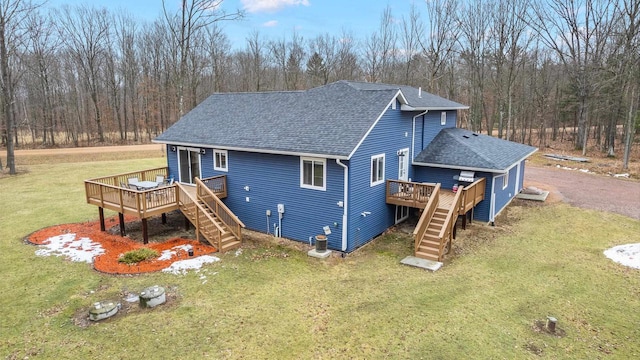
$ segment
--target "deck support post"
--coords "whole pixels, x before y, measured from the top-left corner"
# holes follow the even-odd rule
[[[462,221],[462,229],[465,230],[466,230],[467,216],[468,218],[468,212],[466,213],[464,213]]]
[[[161,216],[162,220],[162,224],[165,225],[167,224],[167,220],[166,213],[162,213]]]
[[[144,218],[141,220],[142,224],[143,240],[143,244],[148,244],[148,231],[147,220],[148,219]]]
[[[106,230],[105,223],[104,215],[104,211],[103,207],[99,207],[99,215],[100,227],[100,231],[104,232]]]
[[[125,225],[124,219],[124,215],[123,213],[119,213],[119,220],[120,234],[122,237],[126,236]]]

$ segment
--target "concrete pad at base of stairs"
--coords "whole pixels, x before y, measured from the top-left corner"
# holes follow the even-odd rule
[[[544,202],[548,196],[549,195],[549,191],[544,191],[540,194],[530,194],[520,193],[516,195],[516,198],[520,199],[536,201],[540,201]]]
[[[308,251],[308,256],[315,257],[315,258],[324,259],[330,256],[332,252],[333,251],[328,250],[321,252],[319,252],[315,249],[311,249],[313,250]]]
[[[442,267],[443,263],[435,261],[424,259],[412,256],[409,256],[400,261],[401,263],[407,265],[422,268],[427,270],[436,271]]]

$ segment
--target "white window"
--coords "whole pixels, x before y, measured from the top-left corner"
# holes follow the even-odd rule
[[[503,190],[507,188],[508,187],[509,177],[509,173],[508,173],[503,176],[503,186],[502,188]]]
[[[380,155],[375,155],[371,157],[371,182],[370,186],[374,186],[379,184],[384,183],[385,179],[385,168],[384,170],[385,164],[385,154],[378,154]]]
[[[312,158],[301,158],[301,162],[300,175],[301,181],[300,185],[302,188],[306,188],[326,191],[326,159]]]
[[[446,125],[447,118],[447,114],[444,110],[442,113],[441,111],[441,124],[442,126]]]
[[[214,170],[224,171],[228,171],[228,164],[227,160],[228,156],[227,150],[214,150]]]

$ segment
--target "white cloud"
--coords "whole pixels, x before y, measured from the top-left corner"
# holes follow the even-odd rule
[[[278,21],[276,20],[271,20],[261,24],[265,27],[274,27],[278,25]]]
[[[305,6],[309,6],[310,2],[307,0],[241,0],[243,5],[244,9],[251,13],[260,12],[274,12],[280,10],[285,7],[292,6],[297,6],[301,5]]]

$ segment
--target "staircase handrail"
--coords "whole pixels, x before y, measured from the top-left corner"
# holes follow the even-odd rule
[[[417,251],[429,225],[437,208],[439,204],[439,199],[440,183],[438,183],[432,191],[428,201],[418,222],[415,228],[413,233],[414,237],[414,243],[415,251]]]
[[[216,216],[219,219],[226,225],[236,238],[241,239],[241,229],[245,227],[244,223],[220,200],[211,189],[210,189],[198,178],[196,178],[197,194],[198,198],[203,201]],[[212,199],[215,206],[212,206],[205,200]],[[201,195],[203,191],[205,196]]]
[[[458,210],[460,206],[462,198],[462,189],[459,189],[454,197],[452,204],[448,211],[446,216],[442,227],[439,234],[440,243],[441,249],[445,242],[444,239],[446,235],[450,234],[452,229],[452,225],[455,226],[455,222],[452,220],[454,213],[458,216]]]
[[[182,184],[176,183],[175,185],[180,189],[178,198],[178,202],[179,206],[184,206],[188,203],[182,200],[184,199],[188,199],[189,203],[193,203],[196,208],[203,213],[208,220],[215,226],[218,234],[217,239],[217,245],[219,252],[221,248],[221,242],[222,234],[224,230],[214,219],[203,206],[196,201],[191,196],[186,190]],[[198,213],[196,211],[194,222],[195,220],[196,233],[196,237],[199,237],[199,230],[200,230]]]

